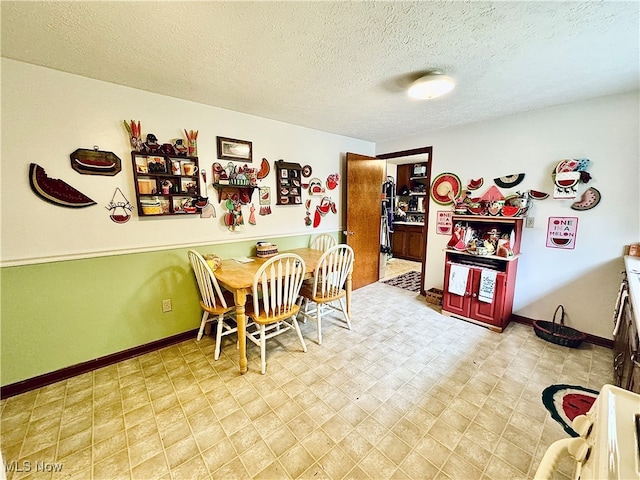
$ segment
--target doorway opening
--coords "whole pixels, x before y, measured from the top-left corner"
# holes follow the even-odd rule
[[[392,253],[387,255],[385,263],[381,257],[380,280],[385,280],[414,271],[420,271],[420,294],[425,295],[424,281],[426,269],[426,250],[428,238],[429,200],[429,190],[431,174],[432,156],[432,146],[381,154],[376,157],[387,161],[387,178],[394,178],[396,190],[391,208],[393,213],[390,218]]]

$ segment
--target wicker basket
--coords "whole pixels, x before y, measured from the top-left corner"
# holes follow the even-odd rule
[[[273,256],[278,254],[278,246],[274,244],[269,243],[269,244],[256,245],[256,256],[260,258],[265,258]]]
[[[443,291],[434,287],[426,291],[426,300],[428,303],[440,306],[442,305],[443,293]]]
[[[554,313],[552,322],[546,321],[534,320],[533,325],[536,335],[544,340],[555,344],[572,348],[577,348],[588,336],[584,333],[570,327],[564,325],[565,310],[563,306],[559,305]],[[560,310],[560,318],[559,323],[556,323],[556,316]]]

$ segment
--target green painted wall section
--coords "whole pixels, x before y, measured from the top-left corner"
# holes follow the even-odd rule
[[[197,328],[201,317],[197,287],[187,256],[187,248],[12,267],[0,269],[1,298],[1,331],[0,372],[2,387],[11,384]],[[255,241],[243,241],[195,248],[202,253],[215,253],[224,258],[254,254]],[[309,246],[310,234],[288,238],[264,239],[278,244],[280,251]],[[162,313],[162,299],[172,299],[172,312]]]

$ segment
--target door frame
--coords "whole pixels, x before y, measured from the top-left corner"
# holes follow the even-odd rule
[[[433,161],[433,146],[427,146],[418,148],[392,152],[376,155],[376,158],[388,160],[403,157],[428,154],[427,169],[426,175],[428,188],[426,194],[424,222],[422,226],[422,231],[424,240],[420,282],[420,294],[425,297],[426,291],[424,285],[426,270],[426,258],[427,254],[426,250],[428,237],[429,225],[430,192],[431,176],[431,169]],[[410,161],[406,163],[411,163]]]

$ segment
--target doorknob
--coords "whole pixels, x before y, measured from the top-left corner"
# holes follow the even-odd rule
[[[350,235],[354,235],[354,232],[352,231],[345,231],[347,230],[343,231],[343,234],[348,236]]]

